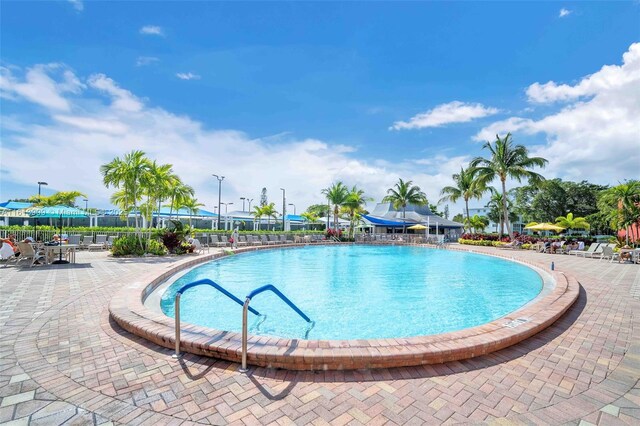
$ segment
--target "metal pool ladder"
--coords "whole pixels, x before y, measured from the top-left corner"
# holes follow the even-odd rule
[[[268,284],[252,290],[247,296],[243,306],[242,329],[242,363],[239,371],[244,373],[248,371],[247,366],[247,359],[248,319],[248,311],[253,310],[249,305],[253,297],[266,291],[270,291],[274,293],[305,320],[309,324],[305,332],[305,339],[307,338],[310,331],[314,327],[315,323],[290,300],[283,294],[272,284]]]
[[[243,307],[243,302],[238,298],[218,284],[209,279],[201,279],[182,286],[176,294],[175,299],[175,352],[172,358],[180,358],[181,354],[180,353],[180,303],[181,295],[187,290],[194,287],[202,285],[210,285],[235,302]],[[258,311],[252,308],[247,308],[256,315],[261,315]]]

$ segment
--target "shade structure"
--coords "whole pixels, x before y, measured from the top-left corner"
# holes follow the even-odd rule
[[[537,223],[539,224],[534,224],[526,226],[525,229],[528,229],[534,231],[553,231],[558,232],[563,230],[566,229],[560,226],[549,223]]]
[[[406,229],[415,230],[426,230],[427,228],[427,227],[421,224],[418,224],[411,226]]]
[[[73,218],[88,217],[86,211],[77,208],[66,206],[60,205],[55,206],[45,207],[33,207],[26,210],[29,217],[38,218]]]

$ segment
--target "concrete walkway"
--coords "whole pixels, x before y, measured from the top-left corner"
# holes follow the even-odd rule
[[[640,424],[640,266],[564,256],[516,251],[514,257],[545,262],[555,260],[556,268],[577,277],[583,288],[579,300],[556,324],[525,342],[490,355],[461,362],[415,368],[364,371],[300,373],[256,368],[248,376],[238,373],[236,364],[189,355],[180,363],[171,359],[171,352],[126,333],[109,320],[107,305],[114,292],[151,270],[159,272],[174,263],[176,258],[114,259],[103,253],[79,253],[77,265],[0,268],[0,423],[15,424],[269,424],[435,424],[444,423],[557,424]],[[477,252],[495,250],[491,248],[474,248]]]

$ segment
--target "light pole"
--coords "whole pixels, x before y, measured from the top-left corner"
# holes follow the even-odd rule
[[[38,183],[37,181],[38,187],[38,195],[40,198],[41,194],[41,186],[47,186],[48,184],[47,182],[39,181]]]
[[[246,197],[240,197],[241,201],[242,199],[243,205],[242,210],[244,213],[245,209],[245,201]]]
[[[251,202],[254,200],[252,199],[247,198],[248,206],[248,211],[251,211]]]
[[[298,214],[296,212],[296,207],[294,203],[290,203],[287,205],[292,206],[293,206],[294,210],[294,215]]]
[[[86,199],[83,199],[83,200],[85,203],[85,211],[89,212],[88,211],[88,201],[90,200]]]
[[[220,217],[221,207],[220,209],[221,203],[221,184],[225,177],[223,176],[219,176],[215,174],[211,174],[218,180],[219,184],[219,193],[218,208],[218,212],[217,229],[220,229],[221,221],[220,222]]]
[[[286,192],[284,188],[279,188],[282,190],[283,194],[283,214],[282,212],[283,218],[282,220],[283,224],[283,233],[285,230],[285,226],[286,208]]]

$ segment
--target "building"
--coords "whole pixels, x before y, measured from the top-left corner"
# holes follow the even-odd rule
[[[463,228],[462,224],[441,217],[433,213],[428,206],[419,206],[411,204],[406,207],[403,219],[403,210],[394,208],[392,203],[378,203],[371,213],[362,216],[364,225],[360,227],[372,233],[394,233],[403,232],[436,235],[440,238],[446,237],[452,239],[457,239],[462,232]],[[418,224],[426,226],[429,231],[415,231],[405,229]]]

